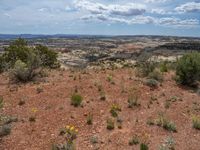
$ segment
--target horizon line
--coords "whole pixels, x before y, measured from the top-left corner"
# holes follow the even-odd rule
[[[127,36],[131,37],[132,35],[132,37],[136,36],[134,37],[141,36],[153,36],[168,37],[173,37],[188,38],[200,38],[200,36],[194,36],[182,35],[184,36],[176,35],[164,35],[154,34],[156,35],[152,34],[77,34],[79,33],[73,34],[59,34],[61,33],[49,34],[43,33],[39,34],[25,33],[18,33],[14,34],[10,33],[0,33],[0,36],[8,35],[9,36],[21,36],[19,35],[24,36],[30,35],[37,36],[94,36],[109,37],[125,37],[125,36],[129,37]]]

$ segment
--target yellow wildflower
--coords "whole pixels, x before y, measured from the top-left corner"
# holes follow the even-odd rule
[[[74,130],[74,126],[73,125],[70,129],[72,132]]]

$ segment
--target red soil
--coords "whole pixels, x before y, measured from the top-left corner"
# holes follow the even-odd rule
[[[148,138],[150,150],[156,150],[168,136],[172,136],[176,140],[176,150],[200,150],[200,131],[193,129],[191,118],[192,114],[200,115],[200,111],[194,109],[194,102],[200,103],[200,97],[189,90],[181,88],[172,80],[173,73],[169,73],[165,74],[165,79],[161,86],[153,90],[148,87],[135,77],[133,69],[119,69],[113,71],[109,70],[103,71],[88,71],[88,73],[64,71],[53,71],[49,73],[49,77],[45,78],[45,82],[21,84],[10,84],[6,74],[0,76],[0,95],[4,96],[5,105],[1,112],[5,115],[9,115],[18,117],[18,122],[12,124],[12,129],[11,134],[3,138],[0,142],[0,150],[50,150],[53,143],[64,143],[64,138],[59,135],[59,130],[67,125],[75,125],[79,130],[78,137],[75,142],[77,150],[97,149],[106,150],[106,149],[115,150],[128,150],[139,149],[139,146],[129,146],[128,142],[133,135],[137,134],[141,136],[148,133]],[[159,112],[164,112],[165,115],[177,125],[177,133],[172,133],[157,126],[150,126],[146,123],[149,117],[156,119]],[[110,108],[113,103],[117,103],[121,106],[122,110],[119,115],[122,120],[122,129],[118,129],[116,125],[114,130],[110,131],[106,129],[106,122],[107,118],[111,118]],[[137,108],[128,108],[127,100],[129,91],[133,88],[137,88],[140,94],[139,99],[141,106]],[[76,108],[70,105],[70,97],[74,90],[77,85],[79,93],[84,97],[84,102],[83,107]],[[101,84],[106,94],[106,102],[99,99],[100,93],[94,83]],[[182,99],[172,103],[168,110],[164,107],[165,101],[174,96],[179,97]],[[86,125],[86,116],[90,111],[93,115],[93,125]],[[37,108],[36,117],[36,122],[29,122],[29,117],[33,115],[32,108]],[[99,136],[99,142],[96,144],[91,144],[90,140],[93,135]],[[107,75],[113,74],[114,85],[107,81]],[[148,109],[147,107],[152,95],[159,100],[153,102]],[[25,104],[21,106],[17,105],[21,99],[25,100]],[[36,92],[38,87],[41,87],[44,91],[40,93]],[[122,84],[125,88],[125,92],[122,93]],[[76,75],[76,80],[73,79]]]

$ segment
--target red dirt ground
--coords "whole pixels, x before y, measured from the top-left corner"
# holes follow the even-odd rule
[[[193,114],[200,115],[200,110],[194,108],[200,101],[200,97],[190,90],[179,87],[172,78],[173,73],[166,73],[164,81],[157,89],[152,90],[134,75],[134,71],[130,69],[119,69],[115,70],[96,71],[92,70],[85,72],[74,71],[76,72],[58,70],[49,72],[49,76],[44,81],[24,84],[10,84],[6,74],[0,75],[0,93],[4,98],[5,104],[1,112],[5,115],[9,115],[18,117],[18,122],[12,124],[12,129],[11,134],[3,138],[0,142],[0,150],[50,150],[53,143],[64,143],[64,138],[59,135],[59,130],[67,125],[75,125],[79,130],[78,136],[75,142],[77,150],[92,150],[96,149],[105,150],[135,150],[139,149],[139,145],[135,146],[129,146],[128,142],[133,135],[137,134],[141,136],[148,133],[148,138],[150,150],[156,150],[168,136],[172,136],[176,143],[175,150],[200,150],[200,131],[196,130],[192,128],[192,122],[191,118]],[[155,119],[157,118],[159,112],[164,112],[165,115],[177,125],[177,133],[172,133],[157,126],[150,126],[146,123],[149,117]],[[110,108],[113,103],[117,103],[121,106],[122,110],[119,115],[122,120],[122,129],[118,129],[116,125],[114,130],[110,131],[106,129],[106,122],[107,118],[111,118]],[[137,108],[128,108],[127,100],[129,92],[133,88],[137,88],[140,94],[139,99],[141,106]],[[70,105],[70,98],[75,88],[76,85],[79,92],[84,98],[83,107],[76,108]],[[106,101],[99,100],[100,94],[95,83],[101,84],[106,94]],[[165,100],[172,98],[174,96],[182,98],[172,103],[168,110],[164,107]],[[90,111],[93,115],[93,125],[87,125],[86,120],[86,116]],[[36,117],[36,122],[29,122],[29,117],[33,115],[32,108],[37,108]],[[94,135],[99,137],[99,142],[93,145],[90,140]],[[112,84],[106,80],[108,75],[113,75],[113,80],[116,84]],[[153,102],[148,109],[148,104],[152,96],[156,97],[158,100]],[[17,105],[21,99],[25,100],[25,104],[21,106]],[[40,93],[36,92],[38,87],[42,88],[44,91]],[[121,92],[124,85],[125,92]],[[73,79],[76,75],[76,80]]]

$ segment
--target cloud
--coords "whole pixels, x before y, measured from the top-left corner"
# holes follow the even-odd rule
[[[146,3],[164,3],[170,0],[145,0]]]
[[[82,17],[81,19],[87,21],[97,21],[111,23],[120,23],[132,25],[137,24],[153,24],[161,26],[171,27],[175,27],[190,28],[197,27],[199,24],[199,20],[195,19],[183,19],[172,17],[161,18],[157,18],[149,16],[136,16],[131,19],[120,18],[116,17],[111,17],[107,15],[97,14],[99,15],[90,15]]]
[[[28,31],[37,32],[51,32],[51,33],[60,31],[64,33],[66,28],[67,30],[71,27],[70,33],[87,32],[91,33],[104,32],[104,25],[115,25],[107,32],[116,32],[115,27],[122,30],[115,34],[122,32],[131,33],[139,32],[142,27],[146,28],[148,33],[155,32],[161,32],[162,27],[171,28],[189,28],[198,27],[198,28],[192,29],[189,34],[200,34],[199,29],[199,19],[200,1],[198,0],[182,1],[178,0],[129,0],[65,0],[36,0],[32,1],[22,0],[0,0],[0,18],[1,22],[0,27],[0,32],[30,32]],[[154,27],[155,30],[148,30],[149,26]],[[195,12],[188,14],[183,14],[187,12]],[[126,24],[128,28],[124,29]],[[38,29],[34,30],[36,26]],[[180,5],[181,1],[183,5]],[[163,32],[167,32],[165,29]],[[188,32],[185,29],[184,32]]]
[[[47,8],[39,8],[38,11],[40,12],[44,12],[48,10]]]
[[[146,10],[144,5],[139,4],[129,3],[130,4],[122,5],[110,5],[108,6],[108,10],[111,15],[115,15],[128,16],[140,15],[144,13],[145,13]]]
[[[11,15],[7,13],[4,13],[4,17],[5,16],[9,18],[11,18]]]
[[[153,8],[150,12],[150,13],[155,14],[163,15],[170,14],[174,14],[172,12],[164,10],[165,9],[156,8],[154,10]]]
[[[93,14],[107,14],[111,15],[126,16],[131,16],[140,15],[144,13],[145,13],[146,9],[145,10],[145,5],[134,3],[129,3],[122,5],[114,4],[116,5],[111,4],[109,5],[105,5],[100,3],[96,3],[86,0],[76,0],[74,4],[77,9],[80,9],[88,11]]]
[[[138,16],[134,17],[132,20],[131,18],[130,24],[152,24],[156,22],[156,19],[150,16]]]
[[[189,2],[184,4],[183,4],[175,8],[176,11],[180,13],[193,12],[200,12],[200,3],[194,2]]]
[[[199,20],[195,19],[183,19],[170,17],[168,18],[163,18],[159,19],[158,24],[166,26],[175,27],[181,27],[190,28],[197,27],[199,24]]]
[[[76,0],[74,3],[74,4],[77,9],[81,9],[86,10],[94,14],[100,14],[104,13],[107,9],[107,6],[104,5],[99,3],[93,3],[89,1],[85,0]]]

